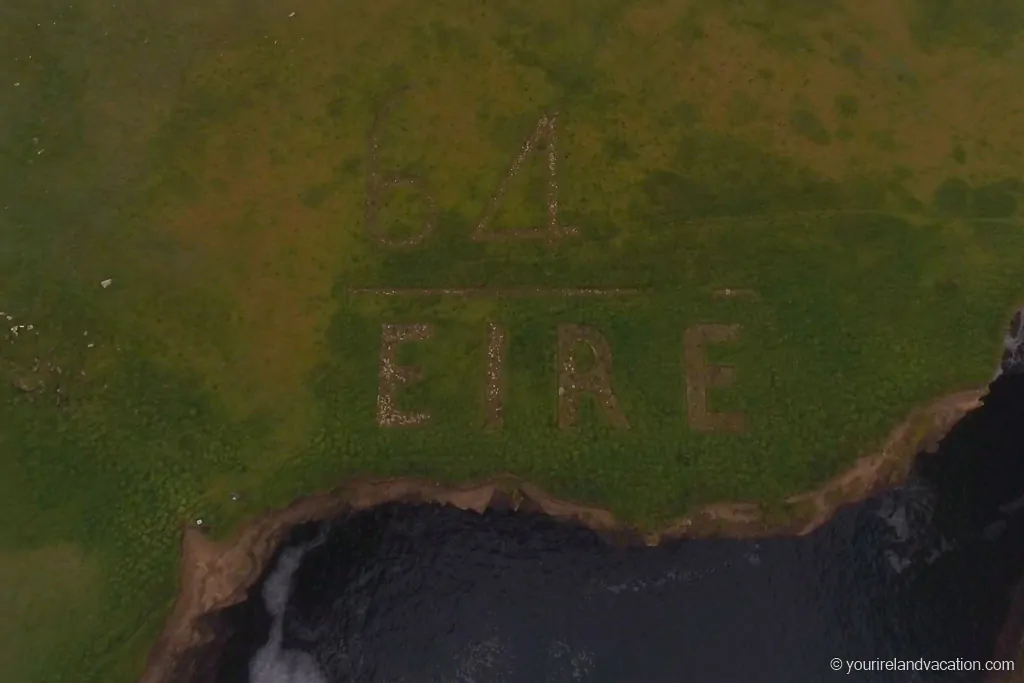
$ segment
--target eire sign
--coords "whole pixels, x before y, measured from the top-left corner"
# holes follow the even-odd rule
[[[542,116],[516,155],[469,236],[475,241],[543,240],[551,244],[557,240],[578,233],[576,228],[559,224],[556,140],[557,114]],[[575,426],[581,400],[586,395],[595,401],[605,419],[616,429],[630,430],[630,420],[621,407],[612,383],[612,349],[606,337],[593,326],[568,323],[557,325],[557,427],[564,429]],[[379,135],[387,108],[373,122],[368,138],[368,176],[366,188],[365,222],[370,236],[383,247],[403,249],[422,244],[436,228],[438,210],[436,202],[421,179],[406,175],[383,176],[378,167]],[[688,424],[693,431],[743,433],[746,423],[742,412],[720,413],[708,409],[707,390],[726,388],[735,382],[736,370],[733,366],[707,362],[706,345],[738,341],[742,328],[736,324],[696,324],[684,330],[679,339],[679,368],[685,383]],[[423,426],[432,420],[429,410],[402,410],[398,406],[401,389],[425,378],[421,366],[399,364],[398,349],[403,344],[429,344],[435,327],[427,323],[394,322],[381,325],[376,420],[384,428]],[[533,153],[546,152],[546,225],[513,230],[493,230],[493,221],[509,186]],[[506,387],[504,365],[507,349],[507,331],[495,323],[486,324],[487,365],[481,369],[485,387],[482,398],[485,426],[491,429],[502,429]],[[615,289],[551,289],[525,287],[496,290],[477,288],[370,289],[360,287],[349,292],[385,295],[477,297],[602,297],[639,291]],[[416,232],[403,238],[391,238],[379,219],[380,208],[389,194],[399,188],[414,189],[425,215]],[[593,361],[584,369],[580,349],[588,348]],[[748,293],[724,290],[725,295]]]

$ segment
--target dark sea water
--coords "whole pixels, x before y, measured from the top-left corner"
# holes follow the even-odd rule
[[[588,530],[536,514],[490,511],[483,515],[435,506],[388,505],[324,523],[297,527],[246,602],[222,612],[215,620],[220,639],[206,666],[208,680],[224,683],[557,683],[574,681],[640,683],[816,683],[824,681],[981,681],[991,674],[974,671],[857,671],[847,674],[847,660],[986,660],[1016,656],[1013,650],[996,653],[998,637],[1010,618],[1013,590],[1024,572],[1024,350],[1008,336],[1002,374],[995,379],[983,407],[966,416],[943,441],[937,454],[919,456],[907,484],[843,510],[812,535],[747,541],[703,540],[674,542],[655,548],[616,548]],[[832,658],[844,660],[840,672],[832,671]],[[1019,318],[1011,334],[1023,336]]]

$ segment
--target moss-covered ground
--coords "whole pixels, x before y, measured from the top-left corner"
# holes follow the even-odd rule
[[[7,0],[0,9],[0,596],[0,670],[9,681],[131,681],[174,599],[178,530],[197,518],[224,534],[249,515],[354,475],[414,475],[455,482],[512,471],[562,497],[607,507],[622,519],[649,528],[713,500],[774,500],[815,486],[873,448],[916,404],[990,379],[1011,310],[1024,299],[1023,14],[1010,2],[759,0],[721,4],[703,0],[307,1]],[[577,428],[557,429],[557,327],[565,322],[594,326],[611,345],[613,388],[631,429],[615,429],[594,401],[583,399]],[[735,365],[734,385],[708,391],[709,410],[744,413],[744,432],[704,433],[689,426],[682,333],[698,324],[741,325],[738,341],[708,347],[709,362]],[[430,411],[430,422],[417,428],[381,429],[375,418],[382,323],[428,323],[434,338],[401,346],[399,362],[423,366],[424,381],[400,389],[399,409]],[[503,428],[484,429],[488,323],[505,329]],[[484,226],[496,239],[473,240],[482,215],[543,116],[556,134],[537,139]],[[557,223],[576,230],[549,240],[516,237],[527,227],[548,230],[552,177],[557,185]],[[571,288],[622,289],[604,296],[565,296]],[[367,223],[367,192],[377,198],[376,217]],[[474,291],[382,293],[396,289]],[[376,119],[376,153],[367,142]]]

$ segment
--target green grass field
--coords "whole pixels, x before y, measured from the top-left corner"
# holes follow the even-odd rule
[[[710,501],[769,501],[815,487],[873,448],[914,407],[951,391],[983,385],[993,374],[1010,312],[1024,300],[1024,92],[1024,10],[1007,1],[615,0],[501,3],[480,1],[206,2],[9,0],[0,9],[0,509],[0,670],[9,681],[133,681],[173,599],[180,526],[199,517],[223,535],[248,516],[356,475],[419,475],[453,483],[511,471],[564,498],[609,508],[620,519],[651,529]],[[629,429],[617,428],[592,398],[580,398],[577,426],[559,429],[558,329],[563,324],[590,325],[608,341],[611,386]],[[708,390],[708,411],[742,415],[743,430],[697,430],[687,400],[683,333],[705,324],[740,326],[735,342],[707,345],[707,363],[735,366],[732,386]],[[394,409],[431,414],[419,427],[380,427],[377,414],[382,324],[430,324],[432,337],[396,347],[396,364],[421,366],[424,380],[398,387]],[[502,425],[487,427],[488,325],[504,330]],[[596,361],[585,346],[576,346],[582,373]]]

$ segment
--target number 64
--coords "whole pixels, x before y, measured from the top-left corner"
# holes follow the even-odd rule
[[[558,225],[558,190],[556,172],[556,124],[558,113],[542,116],[520,149],[498,187],[489,200],[471,235],[473,241],[502,241],[522,239],[545,239],[550,243],[560,238],[578,233],[576,228]],[[422,179],[408,175],[393,175],[384,177],[379,170],[378,155],[381,128],[390,111],[390,102],[376,116],[368,136],[368,171],[366,192],[365,217],[367,232],[381,245],[394,248],[414,246],[424,241],[434,229],[437,219],[437,205],[426,184]],[[538,151],[542,146],[546,146],[548,175],[546,203],[547,213],[547,225],[511,230],[494,231],[492,224],[507,189],[531,153]],[[424,207],[424,218],[417,233],[403,239],[390,238],[380,223],[379,212],[388,194],[401,187],[414,188]]]

